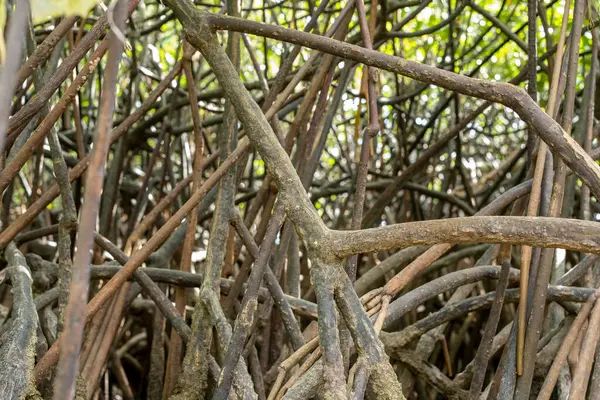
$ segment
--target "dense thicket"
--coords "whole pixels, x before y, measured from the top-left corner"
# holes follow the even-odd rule
[[[43,18],[39,2],[0,0],[7,17],[0,49],[0,224],[0,398],[5,399],[333,399],[530,399],[600,398],[600,270],[600,205],[600,177],[597,118],[598,16],[593,1],[427,0],[267,1],[117,0],[96,5],[88,14]]]

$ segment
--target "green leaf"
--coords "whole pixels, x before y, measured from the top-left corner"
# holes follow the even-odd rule
[[[98,0],[31,0],[31,6],[33,22],[36,23],[42,22],[51,17],[68,16],[86,16],[91,9],[100,1]]]
[[[4,63],[5,56],[6,50],[4,38],[4,31],[7,17],[5,0],[0,0],[0,63]]]

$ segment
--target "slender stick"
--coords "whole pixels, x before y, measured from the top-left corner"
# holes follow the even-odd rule
[[[74,398],[75,392],[75,384],[78,358],[85,324],[84,318],[85,308],[87,301],[89,281],[89,265],[91,261],[91,252],[93,244],[93,234],[99,209],[106,159],[109,148],[110,138],[115,102],[118,66],[122,56],[123,44],[116,36],[111,39],[109,47],[109,56],[104,76],[104,84],[99,114],[99,122],[95,145],[91,155],[81,219],[79,226],[76,244],[77,248],[73,261],[74,267],[68,304],[66,309],[64,334],[70,340],[62,346],[57,371],[57,375],[54,392],[54,399]],[[123,28],[127,14],[125,10],[126,4],[125,0],[121,0],[115,5],[116,25],[117,29]]]
[[[0,154],[4,153],[7,129],[9,124],[10,106],[15,90],[19,84],[14,80],[14,76],[17,72],[21,61],[22,47],[22,39],[25,35],[30,6],[28,1],[23,1],[18,3],[10,24],[8,32],[7,47],[7,56],[0,75]]]

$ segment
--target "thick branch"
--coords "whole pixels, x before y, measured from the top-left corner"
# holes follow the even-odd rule
[[[270,173],[278,184],[280,198],[284,205],[288,216],[294,223],[304,237],[310,237],[313,245],[319,246],[319,240],[327,230],[316,212],[288,155],[282,147],[263,113],[241,81],[231,62],[223,50],[203,13],[188,1],[166,0],[166,4],[170,6],[185,27],[188,41],[198,48],[211,66],[224,91],[233,104],[237,117],[243,125],[250,140],[262,157]]]
[[[32,381],[35,352],[36,334],[38,323],[37,313],[33,299],[31,287],[32,283],[31,274],[27,267],[26,261],[13,242],[10,243],[5,253],[8,263],[7,272],[11,280],[14,303],[13,308],[11,325],[2,338],[0,350],[0,389],[3,399],[23,399],[28,392]]]
[[[564,249],[596,254],[600,253],[600,243],[597,238],[600,233],[600,223],[560,218],[496,216],[492,217],[480,216],[404,223],[358,231],[331,231],[332,248],[338,257],[346,257],[353,254],[382,251],[415,245],[446,243],[454,244],[467,243],[493,243],[526,244],[535,247],[564,248]]]
[[[212,28],[244,32],[300,45],[392,72],[463,94],[502,104],[513,109],[548,145],[552,151],[559,155],[576,174],[589,185],[594,194],[600,195],[600,169],[577,143],[561,127],[558,123],[545,113],[523,89],[507,83],[494,82],[472,78],[427,65],[368,49],[329,38],[278,26],[264,24],[223,15],[215,15],[195,8],[182,0],[176,2],[173,0],[168,2],[174,10],[186,29],[188,36],[200,38],[200,31],[197,27],[209,24]]]

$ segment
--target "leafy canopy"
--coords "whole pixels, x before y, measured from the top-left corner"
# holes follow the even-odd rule
[[[100,0],[31,0],[31,6],[32,18],[34,23],[42,22],[50,17],[73,16],[85,16]]]

